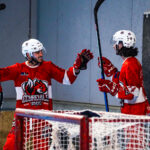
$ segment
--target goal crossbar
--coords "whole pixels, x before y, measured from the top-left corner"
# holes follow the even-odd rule
[[[46,120],[52,120],[62,122],[68,122],[76,124],[79,124],[82,120],[83,119],[86,117],[78,115],[64,114],[60,114],[49,111],[50,112],[46,111],[42,110],[43,111],[38,110],[24,109],[17,108],[15,112],[16,112],[16,116],[20,117],[19,116],[25,117],[36,118]]]

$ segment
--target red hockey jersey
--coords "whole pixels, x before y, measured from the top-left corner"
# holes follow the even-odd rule
[[[51,79],[54,79],[59,82],[63,84],[72,84],[76,78],[74,74],[73,67],[71,67],[67,70],[62,69],[57,66],[50,61],[43,61],[40,65],[33,67],[28,66],[26,62],[22,63],[17,63],[11,66],[6,67],[4,68],[0,68],[0,81],[3,82],[1,81],[13,80],[15,85],[16,93],[16,100],[17,100],[16,104],[16,108],[37,109],[53,110],[52,109],[52,96]]]
[[[146,103],[147,99],[144,88],[143,83],[143,76],[142,67],[138,60],[134,57],[129,57],[125,59],[122,65],[122,66],[119,77],[119,81],[118,81],[120,86],[118,94],[116,95],[117,97],[118,98],[123,100],[124,106],[122,106],[121,111],[122,113],[131,114],[141,114],[145,115],[146,113]],[[115,78],[112,79],[116,82]]]

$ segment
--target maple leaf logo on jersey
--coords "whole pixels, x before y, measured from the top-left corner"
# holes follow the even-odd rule
[[[28,95],[33,95],[42,94],[46,92],[47,92],[47,85],[48,85],[46,81],[35,79],[34,80],[28,79],[28,81],[23,83],[22,86],[24,92]]]

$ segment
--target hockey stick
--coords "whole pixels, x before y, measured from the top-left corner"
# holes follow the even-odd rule
[[[103,66],[102,55],[101,45],[100,41],[100,37],[98,23],[98,19],[97,15],[99,7],[100,7],[104,0],[98,0],[96,4],[95,3],[94,12],[94,16],[96,28],[97,34],[98,43],[99,51],[100,58],[101,68],[101,73],[102,79],[105,79]],[[107,93],[104,92],[105,107],[106,111],[109,112],[109,108],[108,103]]]

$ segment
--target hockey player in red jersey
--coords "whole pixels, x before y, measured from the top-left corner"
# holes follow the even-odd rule
[[[104,57],[102,58],[103,62],[104,71],[107,77],[112,77],[112,82],[111,80],[99,79],[97,80],[99,88],[100,91],[109,93],[113,96],[115,96],[120,99],[121,99],[121,112],[125,114],[140,115],[146,115],[146,110],[148,102],[145,92],[143,84],[143,76],[142,67],[140,63],[135,56],[137,56],[138,52],[138,50],[135,46],[136,40],[135,34],[132,32],[128,30],[120,30],[113,35],[113,40],[115,41],[114,48],[116,50],[116,54],[121,56],[123,60],[122,66],[120,72],[118,70],[108,59]],[[144,149],[144,141],[142,137],[138,137],[138,132],[140,132],[142,136],[144,132],[140,124],[138,124],[125,130],[126,135],[128,140],[128,144],[126,146],[126,150],[130,150],[137,149],[135,150]],[[136,127],[137,131],[132,131],[131,128],[135,129]]]
[[[143,84],[143,76],[142,67],[140,63],[135,56],[138,54],[138,50],[133,46],[135,46],[136,38],[134,33],[128,30],[120,30],[113,35],[113,40],[115,41],[114,48],[116,50],[116,54],[121,56],[123,60],[123,62],[120,73],[117,69],[107,58],[103,57],[103,61],[104,71],[107,77],[112,77],[112,81],[103,79],[98,79],[97,81],[99,86],[99,90],[101,91],[110,93],[112,96],[116,96],[117,98],[121,99],[121,104],[122,104],[121,108],[121,112],[127,114],[141,115],[145,115],[146,113],[147,100]]]
[[[80,71],[81,70],[85,70],[87,67],[87,63],[93,58],[93,54],[89,50],[85,49],[78,53],[77,57],[74,63],[74,65],[67,70],[60,68],[50,61],[44,61],[43,58],[43,53],[45,49],[43,45],[39,40],[35,39],[31,39],[27,41],[25,41],[22,45],[22,53],[27,60],[23,63],[17,63],[11,66],[6,67],[4,68],[0,68],[0,82],[6,81],[9,80],[13,80],[15,85],[16,93],[16,108],[37,109],[53,110],[52,103],[52,96],[51,79],[53,79],[63,84],[72,84],[75,80]],[[13,125],[12,129],[9,134],[7,138],[7,140],[3,148],[3,150],[11,150],[15,149],[14,145],[14,133],[15,125]]]

